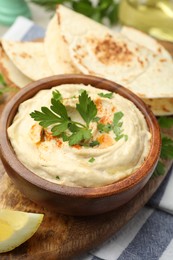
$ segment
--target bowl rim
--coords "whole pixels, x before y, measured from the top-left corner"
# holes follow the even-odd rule
[[[74,197],[86,197],[90,198],[105,197],[112,195],[118,194],[132,188],[148,175],[151,175],[151,172],[156,165],[159,158],[161,144],[160,129],[157,121],[153,113],[141,99],[134,93],[122,86],[109,80],[94,76],[73,74],[67,74],[65,75],[60,75],[52,76],[30,83],[16,94],[13,97],[6,105],[2,113],[0,120],[0,149],[2,160],[5,160],[8,165],[21,177],[32,184],[44,190],[63,195]],[[74,187],[57,184],[44,179],[27,169],[18,159],[13,149],[7,134],[7,127],[11,124],[14,117],[20,104],[21,103],[29,98],[32,98],[39,90],[52,88],[52,87],[64,84],[74,84],[78,84],[79,83],[92,86],[101,89],[105,89],[117,93],[133,102],[138,108],[144,116],[152,136],[151,140],[152,140],[149,153],[143,164],[135,172],[121,180],[111,184],[98,187]]]

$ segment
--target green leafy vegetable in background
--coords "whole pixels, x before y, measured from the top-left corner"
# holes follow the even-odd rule
[[[158,122],[161,128],[169,128],[173,127],[173,117],[169,117],[163,116],[164,117],[160,117],[158,120]]]
[[[0,74],[0,84],[4,86],[6,86],[7,85],[2,74]]]
[[[160,159],[155,170],[153,174],[153,176],[157,176],[164,175],[165,171],[165,167],[164,160],[171,159],[173,159],[173,140],[168,136],[164,134],[162,134],[162,143],[161,150]],[[168,117],[164,116],[159,118],[158,121],[159,124],[162,129],[168,129],[172,127],[173,127],[173,119],[172,117]]]
[[[12,90],[13,89],[9,87],[5,81],[4,78],[2,74],[0,74],[0,96],[4,95],[3,94],[8,92]]]
[[[164,164],[160,161],[159,161],[153,174],[154,178],[155,177],[159,176],[164,175],[165,172],[165,168]]]
[[[163,136],[162,139],[162,144],[161,153],[160,157],[163,159],[172,159],[173,157],[173,140],[167,136]]]
[[[90,147],[94,147],[100,144],[97,140],[93,141],[89,144]]]
[[[118,5],[117,1],[113,0],[98,0],[97,4],[95,5],[93,4],[91,0],[82,0],[78,1],[74,0],[48,0],[50,1],[42,0],[32,0],[30,1],[34,3],[44,7],[48,9],[55,9],[57,4],[63,4],[68,6],[74,10],[75,11],[85,15],[99,22],[103,22],[105,18],[108,19],[108,20],[111,25],[115,24],[118,20]]]

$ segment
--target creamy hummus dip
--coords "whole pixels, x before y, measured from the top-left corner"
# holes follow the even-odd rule
[[[41,177],[55,183],[68,186],[91,187],[98,187],[113,183],[127,177],[142,165],[149,152],[151,135],[144,117],[137,107],[130,101],[117,94],[108,91],[95,88],[89,85],[77,84],[66,84],[47,90],[42,90],[32,98],[26,101],[21,104],[12,124],[8,129],[8,135],[15,152],[19,160],[31,171]],[[61,93],[63,105],[66,107],[68,114],[73,121],[83,124],[84,120],[76,109],[76,104],[79,103],[79,97],[82,91],[86,90],[89,96],[96,106],[97,110],[96,118],[89,123],[89,127],[92,133],[91,140],[88,141],[89,145],[83,144],[69,145],[68,141],[63,141],[62,136],[53,136],[51,130],[50,126],[44,129],[29,115],[36,110],[41,112],[41,107],[45,106],[50,108],[51,104],[52,92],[57,90]],[[120,135],[117,137],[114,130],[111,126],[114,119],[114,115],[119,112],[123,115],[117,124]],[[105,130],[103,126],[111,127]]]

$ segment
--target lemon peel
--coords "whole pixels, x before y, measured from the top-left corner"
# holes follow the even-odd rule
[[[45,214],[31,213],[6,209],[0,209],[0,253],[2,253],[10,251],[17,247],[33,236],[39,227],[43,219],[44,215]]]

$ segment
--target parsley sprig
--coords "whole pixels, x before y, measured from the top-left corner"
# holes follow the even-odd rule
[[[163,162],[160,161],[162,160],[159,160],[155,170],[153,174],[154,178],[155,177],[159,176],[164,175],[165,171],[165,166]]]
[[[124,115],[121,111],[114,113],[113,120],[112,124],[108,123],[109,124],[105,124],[99,123],[100,119],[97,115],[97,108],[95,104],[91,99],[88,94],[85,90],[80,91],[80,94],[78,98],[78,102],[76,105],[76,109],[81,117],[83,119],[84,123],[77,122],[71,119],[65,106],[62,102],[62,98],[61,93],[57,90],[52,92],[51,104],[50,108],[43,106],[40,112],[36,110],[29,115],[35,120],[39,122],[40,125],[44,128],[50,127],[53,136],[58,136],[62,138],[64,142],[68,141],[70,146],[76,145],[77,144],[82,145],[86,147],[94,147],[100,144],[98,140],[93,140],[90,125],[91,122],[95,122],[97,124],[97,128],[100,133],[109,133],[111,130],[115,135],[115,140],[117,141],[124,137],[127,141],[127,135],[124,135],[122,127],[123,123],[121,120]]]
[[[97,108],[93,101],[91,99],[88,95],[86,91],[83,91],[79,97],[79,102],[76,106],[76,108],[85,122],[86,122],[88,128],[90,122],[94,119],[97,113]]]
[[[163,116],[159,118],[158,121],[159,124],[161,128],[169,128],[173,127],[173,117]]]
[[[5,80],[2,74],[0,74],[0,96],[1,96],[6,93],[11,91],[12,89],[13,88],[9,87],[5,81]]]
[[[113,97],[113,92],[109,92],[111,93],[100,93],[98,94],[101,98],[102,97],[110,99]]]
[[[118,20],[118,7],[119,3],[114,0],[98,0],[96,4],[95,3],[94,5],[92,0],[82,0],[78,1],[74,0],[48,0],[50,1],[42,0],[32,0],[30,1],[41,6],[44,6],[45,8],[55,10],[57,4],[63,4],[69,6],[75,11],[83,14],[99,22],[104,22],[105,17],[108,20],[111,25],[115,24]]]
[[[173,140],[167,136],[164,136],[163,134],[162,138],[162,142],[161,155],[160,155],[162,159],[173,159]]]
[[[164,175],[165,171],[165,160],[168,160],[173,159],[173,140],[168,136],[162,133],[161,138],[162,138],[162,142],[160,158],[155,170],[153,174],[153,176],[157,176]],[[164,116],[165,117],[160,117],[158,120],[159,126],[160,124],[161,129],[171,129],[169,128],[173,127],[173,119],[172,117],[168,117]]]
[[[79,122],[73,121],[69,116],[66,108],[61,101],[62,97],[59,91],[54,91],[53,96],[51,100],[51,104],[50,108],[45,107],[41,107],[41,112],[36,110],[29,115],[35,120],[39,122],[40,125],[44,128],[51,126],[51,131],[53,136],[61,136],[64,141],[69,141],[69,145],[71,146],[76,144],[80,144],[82,141],[86,141],[90,140],[92,136],[91,131],[89,127],[90,122],[93,120],[97,113],[97,109],[94,103],[88,95],[86,91],[83,91],[79,97],[79,103],[76,104],[76,109],[79,113],[83,119],[85,123],[83,124]],[[66,134],[67,129],[70,134]]]
[[[115,135],[115,140],[117,141],[124,137],[126,142],[128,140],[128,136],[122,132],[124,131],[122,127],[123,126],[123,122],[120,120],[123,118],[124,114],[120,111],[115,113],[114,112],[113,121],[111,125],[110,123],[106,124],[98,123],[98,127],[97,125],[98,130],[102,133],[102,132],[109,133],[111,131],[113,131]]]

